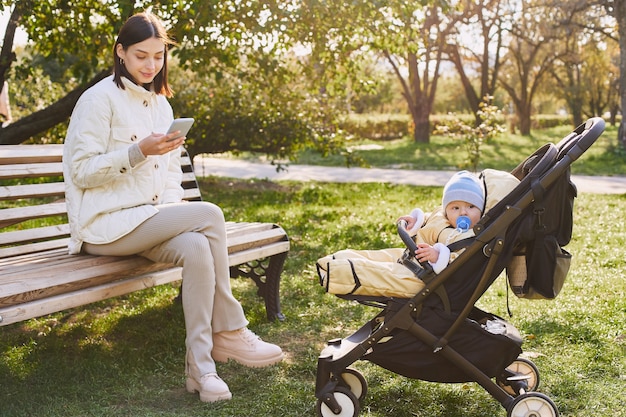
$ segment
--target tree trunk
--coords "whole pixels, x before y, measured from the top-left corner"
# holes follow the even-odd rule
[[[417,143],[429,143],[430,131],[430,122],[428,118],[413,119],[415,127],[414,134],[414,141]]]
[[[472,83],[472,81],[467,75],[458,50],[458,45],[454,44],[455,45],[448,45],[448,54],[455,67],[458,74],[471,110],[475,116],[477,123],[480,123],[480,118],[477,113],[480,109],[480,104],[483,97],[479,97],[476,92]]]
[[[518,112],[519,122],[520,134],[524,136],[529,136],[531,132],[531,112],[526,110],[520,110],[519,114]]]
[[[570,109],[572,113],[572,119],[574,127],[576,127],[583,123],[583,115],[582,106],[580,101],[575,101],[577,102],[573,102],[570,106]]]
[[[610,113],[609,121],[611,126],[616,126],[617,120],[617,115],[619,112],[619,106],[615,104],[611,106]]]
[[[16,60],[16,56],[13,50],[14,37],[18,26],[18,23],[23,14],[24,5],[18,3],[12,12],[9,18],[5,31],[2,47],[0,51],[0,85],[1,87],[4,83],[6,75],[14,61]]]
[[[410,109],[414,126],[414,141],[418,143],[429,143],[430,135],[430,106],[427,98],[423,94],[419,94],[417,98],[413,102],[413,104]]]
[[[624,113],[626,110],[626,0],[613,1],[615,7],[614,12],[614,16],[617,21],[619,38],[620,62],[619,66],[620,70],[619,85],[620,103],[622,115],[622,119],[619,126],[618,133],[618,143],[624,148],[626,148],[626,129]]]

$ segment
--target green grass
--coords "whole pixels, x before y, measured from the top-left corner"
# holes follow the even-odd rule
[[[375,314],[375,309],[327,295],[317,283],[314,265],[317,258],[346,247],[374,249],[402,245],[394,230],[394,220],[415,206],[433,207],[441,197],[441,188],[378,184],[329,184],[206,179],[201,182],[207,199],[222,205],[229,220],[278,222],[289,232],[292,248],[282,277],[281,298],[285,322],[268,323],[252,282],[233,280],[234,293],[242,302],[251,323],[250,327],[265,339],[281,344],[288,356],[280,365],[262,369],[249,369],[234,363],[218,366],[219,373],[229,385],[234,396],[231,401],[206,405],[184,390],[184,331],[181,305],[174,301],[178,288],[167,285],[29,321],[0,328],[0,415],[4,417],[137,416],[315,416],[314,386],[318,355],[328,339],[347,336]],[[567,249],[574,254],[572,269],[561,295],[555,301],[522,301],[509,294],[510,307],[514,315],[510,320],[525,336],[524,350],[532,356],[541,373],[540,391],[550,396],[565,417],[626,417],[626,383],[626,257],[626,219],[623,214],[626,196],[581,194],[576,202],[574,236]],[[477,384],[436,384],[405,378],[365,362],[355,363],[370,385],[361,416],[378,417],[467,417],[506,416],[506,411]],[[479,307],[506,317],[507,295],[503,279],[497,281],[479,302]]]
[[[463,140],[448,137],[433,135],[429,144],[416,143],[407,137],[391,141],[355,141],[347,144],[353,155],[362,159],[366,166],[382,168],[441,170],[453,170],[466,167],[467,152]],[[534,130],[531,137],[505,133],[488,143],[482,143],[479,169],[490,168],[510,171],[527,156],[531,154],[538,148],[548,142],[557,143],[570,132],[571,128],[561,126],[542,130]],[[617,146],[617,127],[607,126],[606,130],[589,150],[572,167],[572,173],[583,175],[624,175],[626,171],[626,152]],[[346,162],[345,157],[338,155],[324,157],[310,149],[299,154],[291,163],[330,166],[343,166]],[[384,149],[364,149],[363,145],[375,145]],[[244,158],[255,159],[256,155],[246,154]]]

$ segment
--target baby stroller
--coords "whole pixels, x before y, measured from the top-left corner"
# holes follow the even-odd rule
[[[604,120],[592,117],[556,144],[548,143],[536,151],[511,172],[521,182],[484,215],[474,228],[475,237],[462,241],[464,251],[437,276],[425,265],[414,264],[412,268],[424,286],[410,299],[392,297],[345,294],[335,294],[339,297],[380,308],[380,312],[354,333],[342,339],[330,340],[319,356],[315,389],[317,415],[322,417],[339,416],[357,416],[368,386],[363,376],[350,366],[358,360],[366,360],[393,372],[411,378],[442,383],[477,382],[507,410],[507,417],[555,417],[559,415],[556,405],[548,396],[535,391],[539,383],[539,370],[530,360],[520,357],[522,340],[518,330],[501,318],[473,306],[499,275],[521,256],[528,279],[512,288],[514,293],[532,298],[554,298],[558,294],[568,268],[560,272],[557,264],[572,257],[561,248],[571,239],[573,201],[577,192],[570,180],[570,165],[584,153],[604,131]],[[405,261],[414,260],[415,244],[402,225],[398,225],[398,233],[407,247]],[[557,197],[562,200],[554,207]]]

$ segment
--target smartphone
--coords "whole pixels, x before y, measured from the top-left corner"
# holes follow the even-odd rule
[[[167,132],[168,134],[176,131],[180,131],[179,135],[176,137],[168,140],[168,142],[178,139],[182,136],[186,136],[194,122],[194,118],[178,118],[173,121]]]

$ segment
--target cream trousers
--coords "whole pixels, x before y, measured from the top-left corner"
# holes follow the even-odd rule
[[[217,205],[207,202],[184,202],[157,206],[159,212],[147,220],[130,233],[112,243],[101,245],[85,243],[83,247],[85,252],[96,255],[106,255],[121,256],[137,254],[156,262],[172,263],[182,267],[182,300],[186,330],[186,349],[192,352],[201,375],[216,371],[215,363],[211,355],[213,344],[212,333],[235,330],[247,326],[248,323],[240,303],[234,298],[231,291],[224,214]]]

